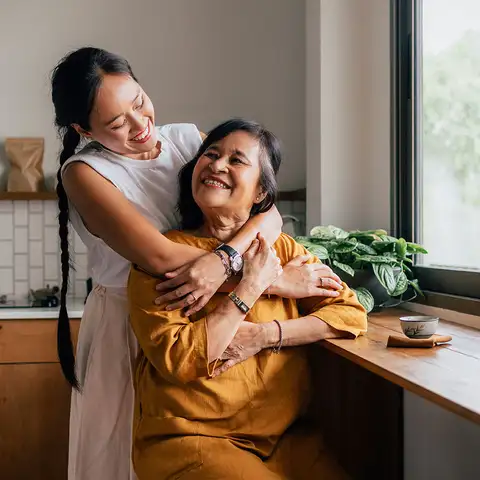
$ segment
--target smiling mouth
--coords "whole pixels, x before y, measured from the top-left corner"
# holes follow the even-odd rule
[[[225,183],[211,178],[206,178],[202,183],[207,186],[213,188],[225,189],[226,190],[231,189],[231,187]]]
[[[148,121],[147,124],[146,128],[141,132],[130,140],[130,141],[138,143],[143,143],[149,139],[151,131],[150,126],[150,121]]]

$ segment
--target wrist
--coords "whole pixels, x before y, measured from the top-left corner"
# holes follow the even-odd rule
[[[264,348],[273,348],[279,345],[280,339],[280,333],[279,328],[275,321],[264,323],[263,322],[262,327],[264,330],[264,341],[265,345]]]
[[[257,285],[253,279],[251,280],[247,278],[242,278],[238,285],[235,289],[234,292],[251,308],[253,305],[260,297],[263,293],[263,289]]]

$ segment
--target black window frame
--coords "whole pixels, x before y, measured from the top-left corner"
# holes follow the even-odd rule
[[[418,151],[416,130],[421,120],[418,116],[421,93],[421,82],[417,81],[421,66],[421,58],[417,58],[416,46],[421,44],[421,0],[391,0],[391,133],[392,182],[391,186],[392,222],[391,228],[393,235],[420,242],[419,222],[421,205],[419,201],[422,182],[417,173]],[[480,272],[474,271],[453,270],[415,265],[414,272],[426,294],[425,299],[418,299],[423,303],[473,314],[480,315]]]

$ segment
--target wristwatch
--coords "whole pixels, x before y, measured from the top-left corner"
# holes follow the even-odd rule
[[[220,251],[224,252],[227,256],[229,261],[231,270],[232,270],[233,274],[237,274],[242,271],[243,265],[243,259],[241,255],[233,248],[226,244],[222,244],[214,251]]]

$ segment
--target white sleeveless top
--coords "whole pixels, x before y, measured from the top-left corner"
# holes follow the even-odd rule
[[[66,161],[62,169],[62,175],[67,166],[75,162],[84,162],[116,186],[138,210],[145,217],[160,231],[164,232],[177,227],[179,218],[176,212],[176,206],[178,198],[178,173],[181,167],[195,156],[202,141],[199,130],[192,124],[172,124],[157,127],[157,137],[162,144],[160,156],[152,160],[135,160],[109,151],[96,142],[92,142]],[[72,204],[70,202],[70,222],[88,249],[88,262],[93,282],[108,287],[126,287],[130,266],[130,262],[119,255],[102,240],[89,232]]]

